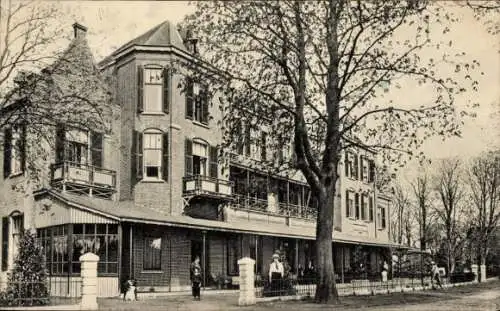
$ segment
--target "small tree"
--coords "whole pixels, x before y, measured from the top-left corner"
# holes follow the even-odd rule
[[[24,306],[33,305],[43,305],[48,303],[49,291],[47,285],[47,272],[45,266],[45,258],[42,247],[36,241],[36,235],[27,229],[22,235],[18,246],[19,252],[15,260],[14,267],[9,276],[8,286],[5,295],[8,305],[20,305]]]

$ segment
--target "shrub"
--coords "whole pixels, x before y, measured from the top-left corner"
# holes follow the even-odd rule
[[[19,252],[15,260],[13,269],[9,275],[7,288],[4,292],[0,293],[0,305],[19,306],[43,305],[49,303],[49,291],[47,285],[47,272],[45,266],[45,259],[42,248],[36,241],[36,235],[27,229],[21,236],[18,247]]]

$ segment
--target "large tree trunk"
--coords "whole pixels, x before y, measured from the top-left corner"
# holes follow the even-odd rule
[[[316,251],[318,262],[318,277],[315,298],[316,303],[338,303],[338,293],[335,284],[334,266],[332,252],[333,213],[334,200],[335,196],[335,191],[334,187],[327,187],[324,195],[319,195],[318,200],[318,216],[316,234]]]

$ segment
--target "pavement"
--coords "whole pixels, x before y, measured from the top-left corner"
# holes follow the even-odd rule
[[[202,295],[202,301],[194,301],[190,296],[171,296],[152,298],[145,298],[135,302],[125,302],[120,299],[99,299],[99,310],[118,311],[132,310],[151,311],[161,310],[166,311],[213,311],[217,310],[226,311],[247,311],[298,310],[302,311],[325,310],[356,310],[361,309],[365,311],[459,311],[500,311],[500,280],[492,282],[440,290],[431,290],[406,293],[398,293],[370,296],[359,296],[341,297],[341,303],[337,305],[321,305],[305,301],[280,301],[261,303],[253,306],[241,307],[237,306],[238,298],[237,293],[210,295]]]

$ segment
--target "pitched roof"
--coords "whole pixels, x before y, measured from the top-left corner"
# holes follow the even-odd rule
[[[184,51],[187,51],[187,49],[183,42],[182,35],[177,29],[174,24],[169,21],[165,21],[160,24],[156,26],[139,36],[135,38],[123,45],[111,54],[111,56],[116,55],[130,47],[137,45],[144,46],[173,46]]]

